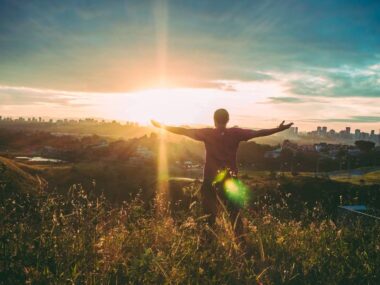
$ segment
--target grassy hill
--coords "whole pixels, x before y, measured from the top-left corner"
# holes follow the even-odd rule
[[[0,156],[0,183],[2,188],[6,190],[14,191],[18,191],[26,193],[34,192],[41,188],[45,183],[45,181],[37,175],[34,175],[26,171],[22,166],[15,162],[9,159]]]
[[[238,242],[232,234],[232,226],[223,212],[219,214],[217,226],[211,228],[206,225],[198,202],[194,202],[181,211],[169,213],[159,207],[160,203],[151,208],[137,197],[119,206],[110,205],[103,196],[92,199],[82,187],[73,187],[64,195],[42,191],[40,195],[19,195],[0,200],[0,242],[4,240],[0,266],[0,279],[6,284],[216,284],[379,284],[380,278],[379,264],[380,260],[379,238],[380,234],[380,224],[375,221],[353,221],[349,224],[337,223],[327,217],[322,208],[316,207],[312,211],[313,221],[291,219],[284,213],[298,209],[295,203],[282,204],[270,198],[273,194],[267,193],[254,209],[243,209],[246,225],[245,242]],[[317,180],[307,178],[290,181],[289,189],[300,187],[300,183],[306,183],[305,191],[313,186],[317,188]],[[195,192],[199,185],[189,181],[174,181],[179,188],[185,182],[189,192]],[[283,193],[285,198],[293,199],[296,193],[287,192],[288,188],[280,186],[278,192]],[[309,211],[305,204],[303,216],[307,216]],[[298,195],[294,200],[299,200],[302,195]],[[326,181],[321,187],[327,187]]]

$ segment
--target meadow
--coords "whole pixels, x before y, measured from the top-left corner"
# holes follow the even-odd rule
[[[237,240],[233,234],[233,226],[229,223],[225,212],[221,212],[216,227],[211,228],[206,224],[197,197],[199,181],[172,182],[164,204],[156,199],[147,200],[142,193],[133,195],[124,201],[112,202],[103,195],[98,195],[79,184],[74,184],[64,193],[45,190],[29,177],[21,177],[18,185],[4,178],[1,183],[0,216],[0,243],[1,247],[0,274],[1,284],[378,284],[380,280],[380,223],[375,220],[339,216],[336,210],[342,198],[347,204],[361,202],[374,206],[380,203],[379,185],[357,185],[310,177],[270,177],[263,172],[259,175],[245,175],[243,180],[251,192],[249,203],[243,212],[246,234],[244,240]],[[3,174],[15,171],[8,167]]]

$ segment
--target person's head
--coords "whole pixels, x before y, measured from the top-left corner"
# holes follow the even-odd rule
[[[216,128],[225,128],[229,120],[229,114],[226,109],[219,109],[214,112],[214,123]]]

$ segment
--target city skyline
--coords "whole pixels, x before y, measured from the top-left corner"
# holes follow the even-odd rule
[[[23,122],[46,123],[72,123],[87,122],[104,123],[115,122],[121,124],[135,124],[144,127],[152,127],[151,124],[141,124],[137,121],[119,120],[108,119],[99,117],[59,117],[37,116],[4,116],[0,114],[0,122]],[[310,129],[301,129],[295,125],[285,132],[292,134],[300,134],[317,135],[321,136],[330,134],[334,134],[338,135],[349,130],[348,134],[353,135],[357,134],[357,132],[366,134],[371,135],[380,135],[380,127],[377,129],[362,129],[352,128],[351,126],[347,126],[342,129],[334,129],[330,127],[326,126],[320,126],[316,125]],[[203,124],[204,125],[195,125],[198,126],[208,126]],[[233,125],[229,126],[227,127],[234,127]],[[190,125],[183,125],[186,126],[192,126]]]
[[[273,127],[283,120],[292,121],[302,129],[312,129],[316,126],[327,124],[338,130],[349,124],[354,128],[378,130],[380,123],[380,39],[378,32],[380,21],[380,3],[376,1],[267,1],[164,1],[95,1],[85,4],[74,1],[19,2],[0,0],[0,113],[6,116],[17,116],[90,117],[131,121],[147,124],[153,118],[168,124],[212,125],[212,111],[223,106],[231,112],[231,124],[257,128]]]

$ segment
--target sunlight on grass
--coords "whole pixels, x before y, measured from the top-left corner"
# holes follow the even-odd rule
[[[305,192],[320,179],[305,180],[300,189],[300,181],[288,180],[289,185],[275,188],[271,182],[262,189],[258,189],[249,201],[250,205],[244,212],[246,234],[244,246],[237,245],[233,237],[233,228],[227,216],[222,214],[217,227],[211,228],[205,223],[199,203],[189,202],[168,215],[157,217],[157,210],[146,205],[151,201],[143,201],[139,195],[116,205],[109,202],[104,195],[94,196],[79,184],[74,185],[62,195],[55,192],[44,191],[34,194],[14,191],[11,184],[3,185],[0,194],[0,245],[2,249],[0,267],[3,284],[224,284],[315,284],[316,275],[320,284],[378,284],[380,247],[379,238],[380,224],[375,220],[358,220],[330,219],[328,203],[305,203]],[[167,186],[167,165],[160,170],[160,181]],[[339,184],[320,184],[321,189],[329,188],[323,193],[328,193]],[[232,193],[239,193],[239,185],[226,183]],[[189,193],[196,193],[199,183],[187,185]],[[161,157],[165,158],[165,143],[162,136]],[[286,185],[286,180],[282,180],[281,185]],[[166,158],[160,162],[165,166]]]

